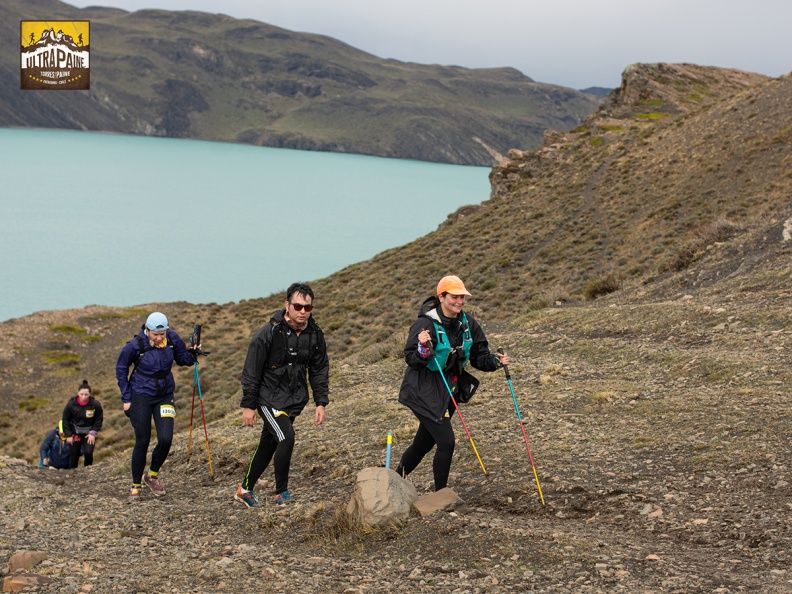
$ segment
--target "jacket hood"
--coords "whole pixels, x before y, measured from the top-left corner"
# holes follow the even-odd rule
[[[430,311],[439,307],[440,303],[439,299],[435,296],[431,296],[424,301],[419,308],[418,317],[427,317],[427,315]]]

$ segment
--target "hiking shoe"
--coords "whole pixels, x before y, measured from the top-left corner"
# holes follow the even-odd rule
[[[140,501],[141,496],[140,495],[140,487],[136,486],[132,486],[130,489],[129,496],[129,502],[136,502]]]
[[[148,486],[156,497],[165,495],[165,491],[164,487],[157,477],[152,477],[147,473],[143,478],[144,483]]]
[[[247,506],[248,508],[253,507],[257,507],[260,505],[257,497],[253,491],[248,491],[246,492],[242,491],[241,485],[238,485],[238,489],[234,496],[234,500],[241,502]]]
[[[281,493],[274,496],[274,500],[275,504],[280,505],[291,503],[292,501],[290,494],[287,490]]]

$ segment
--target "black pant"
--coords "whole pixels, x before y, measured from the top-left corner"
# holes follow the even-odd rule
[[[150,468],[152,472],[158,472],[167,457],[172,444],[175,420],[175,407],[173,393],[158,397],[141,396],[133,394],[130,407],[128,411],[135,435],[135,444],[133,449],[131,467],[133,484],[141,484],[143,472],[145,468],[148,449],[151,438],[151,421],[153,417],[157,435],[157,443],[152,453]]]
[[[247,490],[252,490],[257,481],[274,457],[275,495],[288,490],[288,482],[291,459],[295,441],[295,433],[293,427],[294,418],[282,413],[276,417],[271,407],[259,406],[257,410],[263,421],[263,426],[259,442],[241,486]]]
[[[84,454],[84,466],[90,466],[93,462],[93,455],[95,444],[89,444],[86,438],[86,435],[79,436],[75,434],[73,437],[73,443],[70,449],[69,469],[77,468],[81,453]]]
[[[414,413],[420,423],[412,444],[406,449],[396,470],[400,475],[405,476],[409,474],[416,468],[423,458],[436,444],[437,448],[433,460],[433,468],[435,491],[439,490],[447,486],[455,444],[455,436],[450,417],[444,417],[439,424],[430,419]]]

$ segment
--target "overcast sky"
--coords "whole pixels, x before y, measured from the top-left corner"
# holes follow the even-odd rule
[[[75,6],[105,5],[132,11],[145,8],[218,12],[240,18],[250,18],[291,30],[328,35],[380,57],[412,62],[479,67],[514,67],[535,80],[580,89],[594,86],[617,87],[624,67],[635,62],[683,62],[741,69],[776,77],[792,71],[792,0],[544,0],[540,2],[529,0],[297,0],[213,0],[69,0]]]

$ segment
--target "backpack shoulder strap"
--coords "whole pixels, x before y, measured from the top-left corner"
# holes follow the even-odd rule
[[[280,367],[284,364],[285,356],[287,349],[287,338],[282,330],[279,323],[274,318],[270,320],[272,337],[271,340],[267,365],[270,369]]]
[[[132,371],[129,375],[127,382],[129,382],[137,370],[139,362],[143,355],[145,351],[144,343],[142,337],[137,333],[133,338],[137,339],[138,345],[138,352],[135,358]]]

